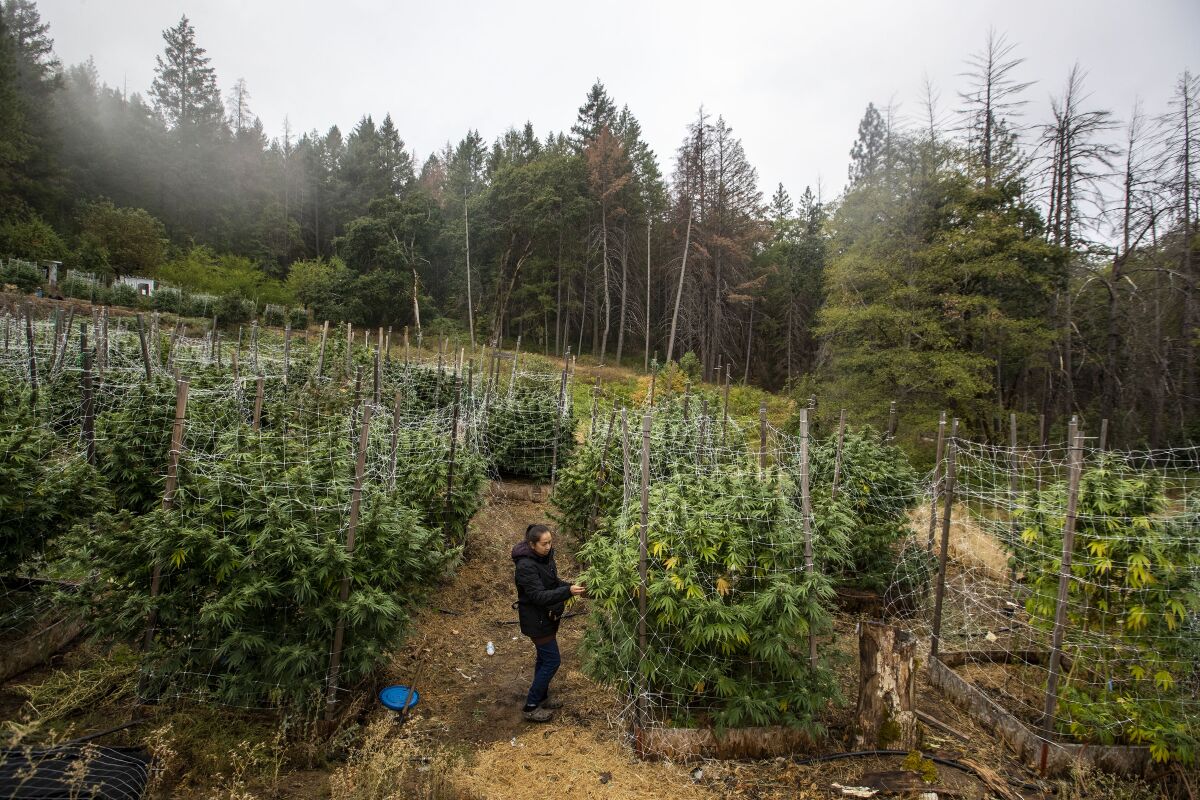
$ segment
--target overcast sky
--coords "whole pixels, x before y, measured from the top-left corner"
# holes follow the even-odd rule
[[[345,135],[363,114],[391,114],[403,138],[420,159],[475,127],[488,141],[529,119],[539,136],[569,127],[592,81],[599,76],[618,105],[628,103],[669,176],[674,152],[700,105],[723,116],[743,143],[767,196],[780,180],[794,197],[820,177],[828,198],[845,184],[848,153],[867,102],[898,104],[901,115],[917,115],[926,74],[939,89],[946,112],[955,110],[966,56],[981,49],[990,25],[1008,36],[1025,59],[1016,76],[1037,82],[1028,91],[1027,123],[1041,119],[1076,59],[1086,70],[1093,103],[1125,116],[1137,95],[1151,114],[1163,111],[1173,83],[1184,69],[1200,70],[1200,3],[1196,0],[1060,2],[1056,0],[904,2],[605,2],[401,2],[268,0],[39,0],[38,6],[65,65],[93,58],[103,82],[146,94],[162,44],[161,32],[188,15],[216,70],[222,93],[243,77],[251,93],[251,106],[273,138],[282,134],[285,115],[296,132],[339,125]]]

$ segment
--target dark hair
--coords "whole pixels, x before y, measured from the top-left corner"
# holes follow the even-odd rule
[[[543,524],[531,524],[526,528],[525,535],[525,539],[528,543],[533,544],[539,541],[544,533],[551,532],[549,527]]]

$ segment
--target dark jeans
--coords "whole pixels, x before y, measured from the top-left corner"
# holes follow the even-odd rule
[[[561,661],[560,654],[556,638],[542,644],[535,644],[537,655],[535,665],[534,678],[527,697],[526,705],[538,705],[547,697],[549,684],[559,668]]]

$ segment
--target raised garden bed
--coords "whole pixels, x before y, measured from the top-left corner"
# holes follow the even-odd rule
[[[970,664],[1046,664],[1049,654],[1041,651],[1008,651],[985,650],[944,653],[929,662],[929,682],[957,706],[972,716],[975,721],[1002,741],[1027,765],[1047,775],[1066,775],[1076,761],[1085,761],[1104,770],[1125,775],[1146,775],[1152,764],[1150,748],[1143,746],[1109,746],[1048,740],[1044,733],[1003,706],[984,691],[959,675],[954,668]],[[1070,668],[1064,659],[1064,669]]]

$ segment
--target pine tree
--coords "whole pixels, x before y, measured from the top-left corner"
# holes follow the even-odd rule
[[[854,143],[850,152],[851,163],[849,169],[849,177],[851,186],[871,179],[880,168],[888,134],[884,119],[872,103],[869,103],[858,128],[858,137]]]
[[[589,90],[584,104],[579,107],[577,119],[571,130],[571,144],[580,152],[592,138],[598,135],[603,125],[613,129],[616,122],[616,107],[602,82],[598,78]]]
[[[163,54],[156,57],[156,76],[151,87],[151,95],[157,108],[172,128],[179,129],[195,126],[217,127],[222,119],[222,107],[214,70],[209,64],[210,60],[205,54],[206,50],[197,45],[194,28],[184,15],[177,26],[164,30],[162,35],[166,45]]]

